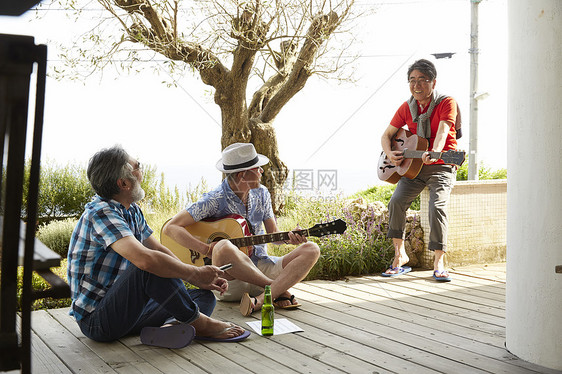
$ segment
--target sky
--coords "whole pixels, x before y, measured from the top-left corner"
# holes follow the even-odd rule
[[[326,192],[352,193],[381,183],[377,177],[376,167],[381,150],[380,137],[397,109],[410,95],[406,79],[408,66],[421,57],[435,62],[438,73],[436,90],[454,97],[459,103],[463,117],[463,138],[459,140],[459,149],[469,151],[470,53],[471,0],[409,0],[371,1],[361,0],[357,5],[373,12],[362,18],[357,31],[357,43],[361,56],[355,63],[355,83],[341,84],[312,77],[304,88],[283,109],[275,121],[280,157],[298,175],[307,175],[312,178],[302,189],[320,188]],[[89,158],[99,149],[119,143],[134,157],[164,173],[168,186],[176,185],[182,189],[195,186],[204,178],[209,186],[219,184],[222,175],[213,167],[220,156],[220,112],[208,88],[195,76],[186,76],[177,82],[177,88],[161,83],[168,78],[148,70],[136,75],[115,75],[111,70],[92,77],[85,82],[47,80],[46,103],[42,157],[62,165],[70,163],[86,165]],[[478,103],[478,160],[491,169],[506,168],[507,94],[507,0],[483,0],[479,6],[479,93],[490,94]],[[36,44],[48,44],[48,67],[54,67],[60,60],[53,41],[69,40],[83,33],[84,25],[67,17],[64,11],[50,11],[39,20],[32,11],[18,17],[0,16],[0,33],[34,35]],[[431,53],[454,52],[452,59],[435,59]]]

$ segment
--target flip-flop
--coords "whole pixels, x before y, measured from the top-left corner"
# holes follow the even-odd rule
[[[250,331],[246,330],[240,335],[234,337],[228,338],[220,338],[216,337],[219,336],[225,333],[229,330],[235,328],[233,327],[237,327],[236,325],[231,323],[229,327],[228,327],[216,334],[212,336],[207,337],[203,336],[195,336],[196,341],[197,340],[205,341],[228,342],[238,342],[245,339],[251,335]]]
[[[257,303],[257,298],[253,296],[254,303],[252,307],[252,299],[249,295],[248,293],[244,293],[244,294],[241,299],[240,306],[240,311],[243,316],[249,316],[254,312],[254,308]]]
[[[190,344],[193,340],[195,336],[195,331],[194,327],[188,324],[177,324],[163,327],[145,327],[141,330],[140,339],[143,344],[173,349],[182,348]]]
[[[449,282],[453,279],[448,275],[448,272],[445,270],[441,271],[437,270],[433,272],[433,277],[436,281],[443,282]],[[447,273],[447,276],[446,277],[440,276],[436,276],[439,275],[444,274]]]
[[[392,271],[399,271],[395,273],[388,273],[384,272],[380,274],[384,277],[394,277],[402,275],[408,273],[413,269],[409,266],[395,267],[390,266],[389,269]]]
[[[274,307],[278,309],[291,310],[298,308],[302,305],[298,303],[293,304],[295,297],[294,295],[289,296],[291,297],[287,297],[281,296],[275,299],[274,298],[273,304],[274,302]],[[276,304],[280,301],[290,301],[291,303],[292,304],[282,306]]]

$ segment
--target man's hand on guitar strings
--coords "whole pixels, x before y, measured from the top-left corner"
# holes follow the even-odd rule
[[[289,240],[287,244],[298,245],[307,242],[307,240],[306,236],[301,235],[295,232],[295,231],[299,231],[301,230],[299,226],[297,224],[297,228],[293,231],[288,232]]]
[[[392,151],[390,157],[387,156],[391,162],[393,164],[396,166],[400,166],[404,159],[403,154],[405,153],[402,151]]]

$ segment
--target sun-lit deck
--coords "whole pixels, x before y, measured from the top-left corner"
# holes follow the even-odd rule
[[[414,271],[398,278],[385,278],[378,276],[355,277],[339,281],[312,281],[300,283],[293,291],[303,306],[298,311],[277,311],[276,317],[289,319],[305,331],[265,338],[255,334],[242,343],[207,343],[195,342],[183,349],[169,350],[142,345],[137,335],[112,343],[98,343],[84,337],[64,309],[32,312],[33,373],[264,373],[421,373],[555,373],[550,370],[526,363],[505,350],[505,263],[486,266],[479,265],[455,269],[452,283],[436,283],[431,277],[431,271]],[[240,324],[260,318],[258,312],[250,318],[240,316],[237,303],[218,302],[214,316]]]

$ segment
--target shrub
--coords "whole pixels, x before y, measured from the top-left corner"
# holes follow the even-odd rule
[[[67,258],[68,248],[72,232],[78,220],[74,218],[68,218],[60,221],[54,221],[48,224],[43,225],[39,227],[36,236],[40,241],[63,258]]]
[[[336,279],[346,276],[368,274],[381,271],[387,266],[394,254],[391,244],[382,232],[380,218],[369,210],[357,217],[353,213],[349,201],[342,196],[298,196],[293,193],[287,197],[291,199],[285,206],[295,206],[295,208],[285,211],[283,216],[279,217],[279,230],[288,232],[298,226],[306,229],[320,222],[327,222],[337,218],[342,218],[347,224],[347,231],[341,235],[333,235],[320,238],[312,237],[308,239],[318,243],[321,249],[321,257],[305,279]],[[271,254],[281,256],[288,252],[295,247],[288,245],[271,246]]]
[[[396,185],[385,184],[381,185],[374,186],[362,191],[360,191],[351,196],[353,198],[362,198],[368,203],[378,201],[382,202],[386,207],[388,204],[396,187]],[[416,210],[420,211],[420,197],[418,196],[412,203],[409,209]]]
[[[71,305],[71,298],[60,299],[44,298],[42,299],[34,300],[32,303],[32,310],[46,309],[68,307]],[[44,279],[34,272],[32,274],[32,288],[37,291],[49,289],[50,286]],[[23,279],[23,267],[18,267],[17,294],[17,300],[20,312],[21,310],[21,302]],[[61,266],[56,268],[51,268],[51,271],[62,279],[66,280],[67,259],[63,259],[61,262]]]
[[[478,170],[478,180],[504,179],[508,178],[507,177],[507,169],[500,168],[494,171],[487,167],[483,164],[481,164]],[[457,172],[457,176],[456,180],[460,181],[464,181],[468,180],[468,163],[469,165],[468,158],[459,169]]]
[[[41,164],[38,204],[38,219],[43,222],[47,222],[54,219],[79,216],[83,210],[84,205],[90,200],[94,193],[87,178],[85,169],[79,166],[69,164],[65,166],[61,166],[51,161],[47,160]],[[26,165],[22,211],[22,218],[26,221],[27,213],[25,208],[27,205],[30,162],[28,161]]]

